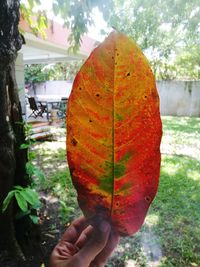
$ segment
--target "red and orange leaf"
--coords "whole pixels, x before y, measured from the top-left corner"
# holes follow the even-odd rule
[[[90,217],[98,214],[110,220],[113,226],[118,230],[121,235],[129,235],[134,233],[141,227],[149,207],[157,191],[160,171],[160,145],[162,130],[159,108],[159,99],[153,75],[147,60],[137,45],[131,39],[120,33],[112,32],[106,40],[93,51],[76,76],[68,103],[67,114],[67,156],[73,183],[77,191],[79,204],[85,216]]]

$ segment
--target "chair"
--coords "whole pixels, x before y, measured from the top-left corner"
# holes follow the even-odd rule
[[[59,107],[59,111],[57,113],[58,117],[62,119],[66,117],[66,105],[67,107],[68,98],[64,97],[62,97],[61,100]]]
[[[29,97],[28,99],[30,107],[30,108],[32,111],[32,113],[28,116],[31,117],[37,118],[38,116],[43,117],[43,114],[46,110],[46,105],[44,105],[40,102],[36,103],[38,102],[36,102],[34,97]]]

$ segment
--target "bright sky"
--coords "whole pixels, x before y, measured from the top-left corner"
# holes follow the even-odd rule
[[[103,41],[105,37],[106,36],[104,36],[100,34],[100,30],[102,29],[106,31],[108,31],[109,30],[107,24],[103,18],[102,13],[99,12],[98,8],[94,8],[92,13],[93,17],[93,18],[95,25],[89,28],[89,31],[88,36],[95,39],[99,41]]]

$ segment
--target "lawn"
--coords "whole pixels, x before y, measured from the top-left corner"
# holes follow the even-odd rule
[[[137,267],[152,266],[168,267],[175,266],[179,267],[200,266],[200,161],[200,118],[179,117],[162,117],[163,125],[163,135],[161,148],[162,156],[160,183],[158,193],[149,211],[144,224],[139,232],[131,237],[122,238],[114,254],[107,264],[107,267],[115,266],[118,267]],[[68,169],[65,158],[65,142],[62,138],[56,142],[46,142],[36,144],[35,148],[38,154],[38,163],[45,172],[47,177],[46,182],[38,188],[43,195],[44,193],[47,201],[51,195],[57,204],[59,221],[55,222],[54,228],[57,229],[63,224],[67,224],[81,213],[78,207],[76,199],[76,193],[72,186]],[[51,214],[50,210],[47,218],[52,218],[55,214]],[[49,232],[53,227],[49,225]]]

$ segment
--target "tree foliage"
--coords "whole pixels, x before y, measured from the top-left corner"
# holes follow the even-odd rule
[[[35,64],[31,65],[26,65],[25,68],[25,83],[28,84],[28,83],[33,84],[39,82],[43,82],[47,80],[49,80],[50,72],[48,69],[45,69],[45,65],[43,64]]]
[[[104,17],[104,19],[108,20],[112,5],[112,0],[108,0],[104,1],[100,0],[86,0],[82,1],[76,0],[69,1],[61,0],[54,0],[53,3],[53,10],[55,14],[56,15],[60,15],[64,20],[64,25],[71,29],[71,35],[69,36],[69,40],[72,46],[75,50],[79,48],[82,34],[87,33],[88,31],[88,26],[92,25],[93,23],[91,12],[93,8],[98,7],[99,9],[102,13]]]
[[[80,68],[83,63],[83,60],[75,60],[77,61],[66,62],[62,62],[48,65],[42,64],[38,64],[26,65],[25,68],[25,82],[26,84],[31,83],[31,84],[43,82],[51,80],[74,80],[75,77]]]
[[[199,2],[195,0],[188,1],[184,0],[160,0],[156,1],[152,0],[129,0],[125,1],[121,0],[114,0],[114,8],[109,20],[109,24],[118,30],[130,35],[142,48],[151,62],[152,67],[157,77],[163,79],[167,79],[181,76],[177,74],[180,64],[180,60],[174,60],[177,56],[180,58],[185,56],[180,56],[180,51],[187,52],[195,59],[191,52],[191,48],[196,50],[200,43],[200,36],[199,32],[200,28],[200,13]],[[199,70],[198,55],[197,56],[196,60],[192,60],[189,64],[195,64],[195,69]],[[189,77],[197,79],[198,75],[196,74]],[[191,59],[188,55],[187,60]]]
[[[57,63],[52,66],[52,72],[50,78],[50,80],[74,80],[75,77],[77,73],[82,65],[84,60],[77,60],[75,61],[67,62],[63,62]]]
[[[41,4],[40,1],[41,0],[28,0],[25,4],[21,2],[20,7],[20,14],[23,19],[27,21],[30,28],[35,35],[37,35],[40,33],[44,38],[45,36],[45,30],[48,26],[48,19],[45,11],[39,11],[37,15],[35,21],[33,18],[33,8]],[[21,30],[23,33],[22,29]]]
[[[179,70],[176,77],[177,77],[180,79],[184,77],[184,79],[189,80],[189,79],[196,80],[200,80],[200,46],[196,46],[189,46],[182,50],[181,53],[178,54],[176,58],[175,65],[177,65],[178,68],[177,69]]]

